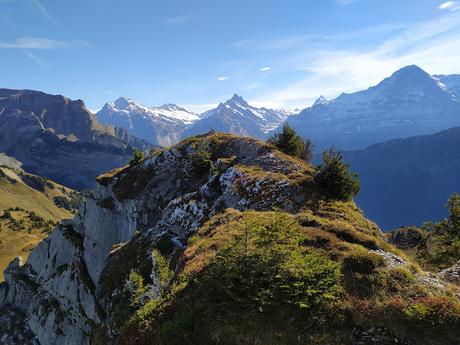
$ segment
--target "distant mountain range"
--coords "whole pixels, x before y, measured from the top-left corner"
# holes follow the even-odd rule
[[[263,139],[267,138],[268,134],[286,120],[289,116],[293,114],[285,110],[277,110],[262,108],[257,108],[250,105],[241,97],[235,94],[232,98],[224,103],[219,104],[217,108],[208,111],[202,114],[201,119],[195,123],[183,133],[182,138],[207,132],[212,129],[217,131],[226,132],[238,135],[246,136],[250,136]]]
[[[357,202],[369,218],[377,222],[383,229],[388,230],[402,226],[419,225],[427,221],[438,221],[447,216],[447,210],[443,207],[452,192],[460,192],[460,126],[434,134],[393,140],[373,145],[363,150],[344,152],[346,161],[351,165],[351,169],[358,173],[362,186],[361,191],[357,198]]]
[[[86,189],[94,186],[94,180],[97,175],[113,168],[125,165],[133,154],[133,145],[144,149],[148,147],[147,143],[132,136],[125,130],[101,125],[97,123],[95,116],[88,111],[81,100],[73,101],[65,97],[57,95],[51,95],[37,91],[0,89],[0,151],[22,162],[22,168],[27,172],[50,178],[67,186],[78,189]]]
[[[185,129],[200,119],[200,115],[188,111],[173,104],[167,104],[160,107],[148,107],[141,105],[130,99],[122,97],[113,102],[105,104],[103,108],[97,113],[97,117],[100,123],[127,129],[131,133],[136,136],[157,145],[168,146],[177,143]]]
[[[366,213],[385,229],[414,224],[431,219],[437,220],[445,214],[442,205],[449,194],[460,189],[456,181],[456,172],[460,171],[456,152],[460,146],[456,138],[460,130],[455,129],[437,134],[414,138],[390,140],[433,133],[460,125],[460,75],[430,75],[416,66],[408,66],[398,71],[377,85],[366,90],[341,96],[329,101],[322,96],[310,107],[295,115],[288,111],[259,108],[250,105],[238,95],[202,114],[197,114],[172,104],[155,107],[146,107],[124,97],[104,106],[96,116],[90,113],[81,100],[72,101],[62,96],[55,96],[36,91],[0,89],[0,151],[20,161],[25,171],[50,178],[65,185],[79,190],[94,187],[94,178],[100,173],[126,164],[132,155],[134,147],[147,149],[151,143],[166,146],[174,144],[182,138],[214,130],[264,139],[275,132],[286,121],[304,137],[312,139],[318,150],[331,146],[347,150],[345,156],[362,180],[362,191],[357,200]]]
[[[318,150],[331,146],[346,150],[361,149],[378,142],[399,138],[428,134],[460,125],[460,75],[430,75],[417,66],[413,65],[402,68],[375,86],[363,91],[342,95],[329,101],[322,96],[310,107],[305,109],[295,116],[293,112],[254,107],[248,104],[242,97],[235,95],[229,100],[202,114],[197,114],[170,103],[159,107],[146,107],[126,98],[120,98],[113,102],[106,104],[96,115],[101,123],[123,128],[133,135],[158,145],[165,146],[171,145],[188,136],[205,133],[212,129],[225,132],[264,139],[278,130],[285,120],[304,137],[313,140]]]
[[[328,101],[322,96],[313,106],[304,110],[297,116],[290,117],[287,121],[292,126],[303,136],[312,139],[319,149],[334,146],[341,149],[355,149],[364,148],[372,144],[392,139],[432,133],[460,125],[460,75],[432,76],[417,66],[407,66],[398,71],[377,85],[366,90],[349,94],[343,94],[335,99]]]
[[[147,107],[139,104],[132,100],[122,97],[113,102],[105,104],[103,108],[96,114],[100,123],[124,128],[137,137],[147,140],[153,144],[168,146],[176,143],[182,138],[215,130],[239,135],[266,138],[268,133],[280,125],[291,113],[284,110],[275,110],[250,106],[242,97],[235,95],[229,100],[220,104],[216,108],[199,115],[173,104],[167,104],[160,107]]]

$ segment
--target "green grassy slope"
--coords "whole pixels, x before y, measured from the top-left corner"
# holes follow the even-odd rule
[[[20,255],[25,259],[31,251],[43,238],[47,236],[53,225],[62,219],[73,218],[72,209],[75,195],[72,190],[46,179],[25,173],[21,170],[4,167],[0,167],[0,281],[3,281],[3,271],[12,259]]]

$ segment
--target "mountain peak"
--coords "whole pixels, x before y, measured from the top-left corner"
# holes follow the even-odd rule
[[[430,75],[425,71],[423,69],[416,65],[408,65],[394,72],[391,78],[398,78],[405,77],[403,78],[412,77],[430,77]]]
[[[244,100],[245,99],[237,94],[234,94],[232,98],[228,101],[225,103],[234,103],[246,106],[249,104]]]
[[[113,102],[113,103],[116,108],[121,109],[125,109],[129,107],[131,105],[135,103],[134,101],[128,98],[124,97],[120,97]]]
[[[328,100],[322,95],[314,102],[313,106],[316,106],[326,104],[328,103]]]
[[[166,103],[168,104],[164,104],[157,108],[160,108],[158,109],[171,110],[175,110],[186,111],[186,110],[182,108],[175,104],[171,103]]]

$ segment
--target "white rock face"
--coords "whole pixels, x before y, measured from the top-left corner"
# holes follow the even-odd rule
[[[219,153],[223,159],[217,160],[213,166],[205,169],[196,165],[198,152],[207,147],[208,143],[202,147],[193,143],[168,150],[150,157],[137,166],[128,168],[112,177],[100,177],[98,187],[86,196],[79,213],[73,220],[61,222],[54,230],[31,254],[25,264],[19,258],[12,262],[5,272],[5,283],[0,285],[0,330],[3,320],[21,319],[24,326],[24,338],[29,329],[40,344],[71,345],[89,344],[93,327],[103,324],[110,318],[110,297],[123,287],[123,282],[116,286],[114,291],[107,291],[103,283],[104,271],[118,252],[113,245],[137,243],[142,249],[141,258],[151,266],[155,265],[151,257],[151,246],[164,235],[169,236],[176,247],[182,248],[188,239],[200,226],[217,212],[230,207],[242,210],[249,209],[263,209],[274,207],[287,210],[294,210],[295,205],[302,205],[305,197],[299,190],[300,186],[270,175],[264,175],[259,178],[248,175],[237,164],[255,166],[262,171],[277,173],[301,172],[305,167],[274,154],[273,150],[250,139],[231,139]],[[4,314],[4,310],[21,310],[25,315],[23,319],[18,313],[12,312],[12,316]],[[151,273],[152,289],[156,286],[155,275]],[[137,230],[141,235],[134,238]],[[263,184],[263,198],[260,189]]]

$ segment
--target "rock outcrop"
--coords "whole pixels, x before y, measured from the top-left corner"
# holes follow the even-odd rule
[[[165,264],[162,252],[168,252],[168,280],[184,275],[195,277],[183,286],[181,294],[187,301],[187,292],[200,291],[199,274],[241,224],[259,219],[271,225],[280,213],[294,236],[291,249],[297,252],[292,268],[293,278],[298,274],[321,278],[326,274],[326,284],[330,284],[327,272],[335,272],[331,278],[337,288],[324,295],[324,299],[343,298],[336,312],[348,316],[337,331],[326,333],[331,344],[355,343],[378,344],[381,339],[402,343],[421,334],[407,318],[407,311],[443,289],[424,285],[409,272],[410,265],[395,254],[379,229],[364,217],[352,202],[336,202],[324,199],[314,179],[315,169],[306,163],[282,154],[271,146],[253,139],[217,133],[190,138],[169,149],[155,151],[138,164],[115,170],[98,177],[96,189],[86,196],[74,220],[61,222],[50,235],[34,250],[25,263],[18,259],[12,262],[5,272],[5,283],[0,286],[0,344],[14,344],[19,337],[23,344],[83,345],[93,343],[114,344],[158,344],[149,334],[156,328],[151,326],[138,334],[125,331],[132,302],[125,294],[132,295],[139,290],[136,280],[145,282],[145,288],[136,299],[141,308],[169,297],[161,295],[165,290],[164,275],[157,268]],[[452,344],[458,332],[455,328],[428,342],[424,335],[418,344]],[[377,284],[387,279],[395,281],[391,288],[394,294],[408,294],[408,301],[388,299],[385,288]],[[165,313],[171,315],[185,306],[183,300],[176,305],[171,300],[163,306]],[[292,322],[301,325],[309,314],[289,314],[295,310],[288,306],[279,306],[290,315],[297,315]],[[300,267],[294,266],[305,259],[303,254],[315,259]],[[291,323],[277,321],[278,325],[290,331]],[[407,290],[426,291],[420,296],[409,295]],[[312,294],[317,294],[315,279],[304,284],[313,284]],[[340,264],[347,260],[341,280]],[[207,332],[207,321],[214,322],[219,320],[208,320],[200,325]],[[256,326],[264,325],[263,319],[254,320]],[[256,308],[253,315],[261,315],[262,309]],[[389,319],[385,314],[389,309],[393,314]],[[299,304],[300,312],[309,306]],[[394,322],[395,317],[401,318],[401,322]],[[297,339],[297,332],[289,335]],[[361,332],[373,328],[379,330]]]
[[[97,298],[101,273],[106,265],[106,261],[114,245],[127,242],[139,231],[148,239],[156,239],[158,235],[168,233],[180,246],[205,221],[224,208],[247,209],[263,209],[271,207],[295,211],[303,205],[308,194],[300,191],[303,187],[286,176],[302,174],[308,179],[312,171],[307,165],[291,160],[268,146],[251,139],[228,137],[219,144],[198,144],[192,141],[183,143],[169,150],[158,152],[138,165],[98,177],[98,186],[82,203],[79,215],[72,221],[62,222],[32,253],[26,263],[16,260],[5,271],[5,283],[0,287],[1,310],[18,309],[24,317],[24,322],[41,344],[89,344],[92,327],[100,324],[106,315]],[[208,161],[200,156],[202,152],[209,150],[208,145],[214,145],[213,150],[219,150],[219,158],[211,169]],[[223,138],[216,136],[216,143]]]
[[[116,129],[98,124],[94,115],[88,111],[81,100],[73,101],[63,96],[51,95],[36,91],[0,89],[0,151],[24,164],[21,167],[28,172],[53,179],[60,183],[75,189],[87,189],[93,187],[95,177],[99,174],[127,163],[132,155],[134,146],[145,150],[149,145],[145,142],[133,137],[123,130]]]

